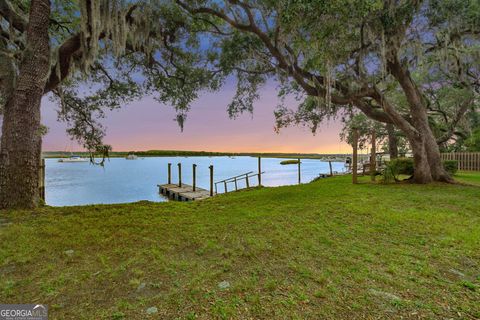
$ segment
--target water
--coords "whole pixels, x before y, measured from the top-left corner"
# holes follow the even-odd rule
[[[168,200],[158,193],[157,184],[167,184],[167,164],[172,162],[172,182],[176,183],[178,179],[178,170],[177,163],[182,162],[182,183],[192,184],[192,164],[197,164],[197,186],[205,189],[209,189],[209,166],[214,165],[214,182],[251,171],[258,172],[258,159],[253,157],[147,157],[134,160],[127,160],[123,158],[113,158],[106,162],[105,167],[92,165],[88,162],[72,163],[61,163],[56,159],[46,159],[46,201],[49,206],[63,206],[93,204],[124,203],[146,200],[159,202]],[[298,165],[280,165],[280,161],[285,159],[271,158],[262,158],[262,184],[266,186],[276,186],[297,184],[298,178]],[[311,159],[303,159],[301,167],[302,182],[309,182],[320,174],[329,172],[329,163]],[[343,162],[332,162],[333,170],[340,172],[344,169]],[[224,192],[223,183],[217,187],[219,193]],[[256,185],[259,181],[252,177],[251,186]],[[245,186],[245,181],[239,182],[239,187]],[[235,188],[232,182],[229,190]]]

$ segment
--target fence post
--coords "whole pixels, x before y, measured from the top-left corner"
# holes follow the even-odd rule
[[[196,166],[198,165],[194,164],[192,165],[193,173],[193,181],[192,190],[195,191],[196,191]]]
[[[227,183],[228,182],[224,181],[224,185],[225,193],[228,193],[227,187]]]
[[[246,177],[246,187],[249,188],[250,187],[249,184],[249,177],[247,172]]]
[[[353,134],[353,141],[352,145],[353,147],[352,166],[352,180],[353,184],[356,184],[358,182],[357,177],[357,151],[359,134],[358,129],[354,129]]]
[[[181,187],[182,187],[182,183],[181,168],[181,163],[178,163],[178,186]]]
[[[258,184],[260,187],[262,183],[261,180],[261,157],[258,157]]]
[[[209,166],[210,172],[210,196],[213,196],[213,167],[214,169],[213,165],[211,165]],[[216,185],[215,183],[215,187],[216,189]]]
[[[332,164],[331,161],[327,161],[329,162],[330,176],[333,176]]]
[[[168,184],[171,184],[171,165],[173,164],[169,163],[168,164],[168,171],[167,169],[168,175]]]
[[[234,180],[235,186],[235,191],[238,191],[237,179],[235,176]]]

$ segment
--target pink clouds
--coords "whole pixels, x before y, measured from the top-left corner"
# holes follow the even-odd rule
[[[274,123],[273,111],[278,102],[274,88],[267,86],[261,93],[262,98],[256,103],[253,116],[249,114],[244,114],[234,120],[228,118],[226,107],[233,94],[233,89],[226,87],[218,93],[206,93],[191,107],[183,134],[174,120],[175,114],[173,108],[160,104],[150,97],[135,102],[117,111],[109,112],[103,123],[107,128],[106,142],[113,146],[114,151],[142,150],[157,149],[180,150],[195,150],[237,152],[290,152],[313,153],[342,153],[349,152],[349,146],[339,140],[339,134],[341,126],[338,122],[323,123],[321,127],[321,131],[314,137],[307,128],[287,128],[276,134],[273,129]],[[53,150],[78,149],[78,147],[70,141],[65,132],[65,125],[57,122],[54,107],[48,99],[44,99],[42,121],[51,129],[44,139],[43,150]]]

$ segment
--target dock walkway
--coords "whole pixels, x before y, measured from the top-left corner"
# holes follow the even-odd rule
[[[178,184],[164,184],[162,185],[158,185],[160,194],[167,196],[170,199],[180,201],[192,201],[205,199],[211,197],[210,192],[204,189],[196,187],[194,192],[192,185],[182,184],[181,188]]]

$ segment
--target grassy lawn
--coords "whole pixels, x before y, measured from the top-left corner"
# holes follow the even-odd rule
[[[461,185],[378,185],[365,182],[352,186],[349,177],[336,177],[300,186],[265,188],[234,193],[195,203],[149,203],[61,208],[45,208],[34,211],[0,213],[0,303],[42,303],[50,305],[50,319],[401,319],[480,319],[480,187]],[[479,181],[480,177],[462,173],[458,176],[463,181]],[[146,309],[157,307],[156,314],[147,315]]]
[[[462,172],[457,173],[455,177],[458,181],[465,183],[471,184],[478,185],[480,186],[480,172],[464,171],[460,171]]]

